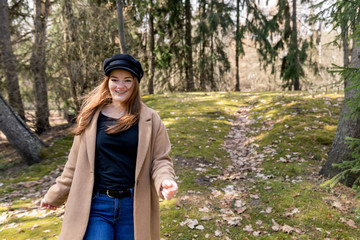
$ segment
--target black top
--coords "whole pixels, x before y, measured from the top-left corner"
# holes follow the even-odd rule
[[[96,148],[95,161],[95,179],[94,190],[101,190],[107,189],[112,190],[122,190],[134,187],[135,177],[135,171],[137,154],[138,140],[138,123],[137,123],[125,131],[114,134],[108,134],[104,131],[110,126],[116,124],[117,119],[110,118],[100,113],[97,124]]]

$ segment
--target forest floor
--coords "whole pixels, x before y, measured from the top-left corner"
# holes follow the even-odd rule
[[[332,188],[321,186],[326,179],[321,178],[318,173],[326,158],[334,137],[343,96],[336,94],[322,94],[266,92],[262,93],[184,93],[144,96],[144,103],[158,111],[166,126],[173,146],[172,155],[179,185],[179,192],[172,201],[161,201],[161,236],[162,240],[219,239],[360,239],[360,216],[358,194],[355,190],[339,185]],[[0,239],[55,239],[60,230],[64,207],[54,211],[39,209],[38,205],[41,198],[61,172],[72,142],[72,136],[68,134],[69,128],[54,131],[57,137],[42,136],[51,145],[42,152],[43,162],[29,167],[23,164],[17,155],[8,146],[0,145]]]

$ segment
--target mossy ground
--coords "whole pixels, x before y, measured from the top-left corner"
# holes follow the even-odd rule
[[[158,111],[167,128],[173,146],[172,155],[179,182],[179,191],[175,199],[161,202],[161,234],[164,239],[245,239],[360,239],[358,201],[354,190],[339,186],[334,189],[320,188],[321,181],[316,175],[325,160],[335,134],[341,104],[342,96],[337,94],[317,95],[305,93],[293,94],[273,92],[264,93],[183,93],[143,96],[144,103]],[[269,147],[276,149],[276,153],[271,155],[265,153],[262,174],[273,176],[267,179],[255,178],[251,181],[241,181],[221,180],[216,176],[221,176],[226,168],[233,163],[222,145],[235,119],[233,114],[240,106],[251,106],[251,116],[255,121],[248,136],[255,139],[258,153]],[[8,215],[7,222],[0,224],[0,239],[55,239],[61,228],[61,208],[55,212],[43,210],[35,212],[35,202],[40,198],[12,198],[12,204],[1,204],[0,209],[0,216]],[[70,135],[57,140],[42,153],[45,159],[42,163],[11,172],[8,168],[13,167],[6,162],[11,160],[5,157],[1,159],[0,192],[1,197],[19,190],[13,187],[15,183],[39,180],[64,163],[72,142]],[[246,204],[246,211],[238,214],[234,201],[225,198],[224,189],[230,185],[242,191],[240,197]],[[299,230],[298,232],[273,231],[273,220],[281,226],[288,225]],[[191,229],[182,223],[187,219],[197,219],[204,229]],[[235,226],[224,220],[224,216],[242,217],[239,225]],[[358,228],[350,227],[344,220],[354,220]],[[243,231],[250,224],[253,228],[253,232]],[[19,212],[32,212],[31,216],[22,216]],[[298,212],[290,216],[286,214],[297,208]],[[290,159],[295,156],[297,160],[291,161],[278,161],[282,159]],[[254,230],[261,232],[260,236],[254,237]],[[234,215],[225,213],[224,209],[233,211]],[[215,236],[215,231],[220,231],[222,236]],[[260,199],[255,199],[250,195],[258,195]],[[211,211],[198,211],[205,207]]]

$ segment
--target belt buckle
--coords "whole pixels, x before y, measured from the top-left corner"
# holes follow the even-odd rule
[[[106,193],[108,197],[113,198],[115,198],[109,195],[109,190],[106,190]]]

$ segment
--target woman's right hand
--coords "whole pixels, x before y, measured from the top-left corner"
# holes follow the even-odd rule
[[[40,207],[43,208],[52,210],[56,210],[57,208],[57,207],[50,204],[46,203],[45,199],[43,198],[40,203]]]

